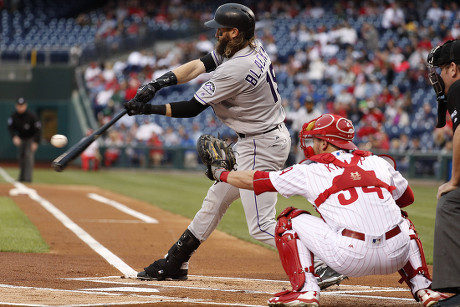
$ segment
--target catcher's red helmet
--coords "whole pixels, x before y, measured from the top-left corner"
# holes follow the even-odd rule
[[[319,117],[303,125],[302,129],[299,134],[301,148],[305,150],[307,146],[305,143],[306,139],[315,138],[323,139],[324,140],[339,148],[349,150],[354,150],[358,147],[352,142],[355,130],[351,121],[338,115],[332,114],[324,114]]]

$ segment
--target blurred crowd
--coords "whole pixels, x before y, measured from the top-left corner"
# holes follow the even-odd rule
[[[355,139],[360,148],[373,151],[405,153],[416,152],[448,152],[452,144],[451,122],[444,128],[436,129],[436,97],[427,80],[425,61],[431,48],[449,39],[460,38],[460,9],[455,1],[295,1],[241,1],[253,9],[257,17],[256,37],[262,41],[274,64],[278,85],[287,115],[286,122],[293,136],[293,162],[298,162],[301,156],[296,150],[299,125],[325,112],[337,113],[352,119],[357,129]],[[207,31],[197,37],[171,42],[166,47],[135,51],[122,60],[90,63],[83,75],[98,123],[103,124],[129,100],[134,97],[138,87],[179,65],[209,52],[214,48],[214,32]],[[129,145],[131,155],[136,163],[146,163],[136,157],[135,147],[149,145],[155,150],[149,154],[151,164],[160,165],[170,158],[164,148],[179,146],[194,147],[197,135],[221,124],[211,115],[207,114],[196,120],[189,119],[178,122],[164,120],[161,116],[126,117],[103,138],[104,146],[109,148]],[[154,1],[141,2],[135,1],[111,1],[104,9],[107,19],[99,25],[98,38],[106,39],[118,31],[127,31],[125,19],[138,20],[138,25],[130,30],[134,34],[140,30],[144,15],[171,26],[175,23],[200,23],[211,18],[218,3],[202,1]],[[165,101],[189,100],[200,84],[208,78],[205,74],[189,84],[163,89],[157,94]],[[197,163],[195,156],[188,158],[189,163]],[[116,163],[116,159],[107,160],[108,165]],[[86,18],[83,14],[80,18],[83,24]]]

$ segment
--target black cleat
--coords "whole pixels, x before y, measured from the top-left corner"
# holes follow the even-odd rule
[[[318,285],[320,288],[322,290],[334,285],[339,285],[341,281],[348,278],[348,277],[344,275],[337,272],[331,268],[327,266],[323,266],[318,268],[315,272],[319,277],[316,277]]]
[[[166,280],[171,281],[178,280],[176,281],[183,280],[187,280],[188,278],[187,273],[188,275],[188,269],[180,269],[176,272],[172,273],[165,272],[166,259],[159,259],[144,269],[144,271],[138,273],[136,278],[143,280],[155,280],[159,281]]]
[[[188,270],[179,270],[179,272],[175,274],[170,276],[163,274],[154,274],[154,276],[149,275],[146,271],[139,272],[137,275],[137,278],[143,280],[155,280],[159,281],[163,280],[172,281],[180,281],[187,280],[188,278]]]

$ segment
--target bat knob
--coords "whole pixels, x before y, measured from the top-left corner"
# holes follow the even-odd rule
[[[63,167],[60,163],[56,162],[53,162],[52,165],[53,169],[57,172],[62,172],[64,168]]]

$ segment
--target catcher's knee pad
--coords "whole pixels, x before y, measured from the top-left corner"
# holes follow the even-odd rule
[[[296,217],[301,214],[310,214],[308,211],[291,207],[287,207],[278,215],[277,219],[278,221],[275,228],[275,235],[281,234],[285,232],[287,230],[291,230],[292,228],[292,221],[291,223],[292,218]]]
[[[282,265],[290,280],[293,290],[300,290],[305,282],[305,272],[313,273],[314,269],[313,262],[309,268],[304,269],[301,264],[298,252],[297,243],[298,237],[296,233],[292,231],[292,218],[304,213],[309,214],[309,212],[291,207],[288,207],[282,211],[280,215],[277,216],[278,221],[275,228],[275,241],[279,254]]]
[[[398,271],[401,276],[399,283],[405,282],[412,290],[410,280],[419,274],[424,275],[427,279],[431,281],[431,279],[427,265],[421,241],[415,229],[415,227],[411,220],[407,216],[407,212],[402,211],[404,217],[409,224],[410,232],[411,245],[410,249],[410,253],[408,262]],[[415,299],[418,300],[418,298],[414,296]]]
[[[183,263],[188,261],[193,253],[200,245],[200,241],[187,229],[181,236],[179,240],[170,248],[166,257],[166,261],[165,272],[168,274],[175,274],[181,267]]]
[[[305,282],[305,272],[314,273],[313,256],[311,257],[312,261],[311,265],[307,268],[303,268],[300,261],[298,249],[297,245],[298,237],[296,233],[292,231],[289,231],[281,235],[276,235],[276,244],[281,262],[284,269],[289,278],[292,288],[296,291],[300,290],[303,286]]]

